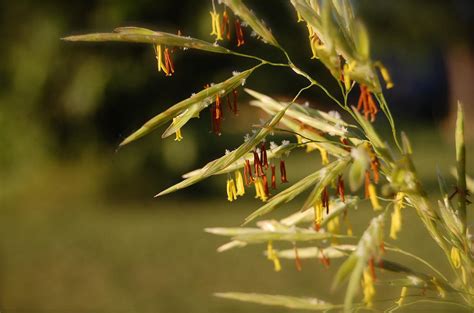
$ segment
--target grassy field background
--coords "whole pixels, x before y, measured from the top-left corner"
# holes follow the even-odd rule
[[[222,291],[256,292],[317,297],[330,301],[342,301],[342,292],[331,293],[328,289],[332,276],[340,263],[336,262],[327,270],[316,260],[303,260],[303,272],[297,272],[292,262],[283,262],[283,272],[273,273],[272,266],[262,255],[263,247],[251,247],[219,254],[214,250],[226,240],[204,233],[203,228],[211,226],[236,226],[260,204],[253,199],[253,190],[242,200],[229,204],[225,199],[223,178],[214,178],[203,184],[213,184],[216,188],[215,197],[206,200],[177,195],[155,200],[148,198],[116,201],[102,195],[99,189],[101,171],[114,166],[113,162],[107,162],[108,155],[101,159],[83,159],[70,164],[54,164],[38,169],[26,180],[3,197],[0,213],[0,307],[3,312],[226,312],[288,312],[280,308],[263,307],[214,298],[211,293]],[[437,130],[430,128],[411,132],[418,170],[432,195],[436,196],[436,165],[446,176],[454,160],[453,145],[442,138]],[[434,264],[447,269],[438,249],[432,243],[413,212],[408,209],[404,211],[405,224],[398,245],[428,257]],[[319,157],[305,154],[299,153],[293,155],[288,167],[291,181],[295,181],[307,171],[319,165]],[[357,212],[350,212],[356,233],[365,228],[372,210],[363,204]],[[399,289],[379,289],[379,295],[386,299],[398,297]],[[427,270],[422,265],[388,254],[389,258],[404,261],[421,270]],[[297,208],[296,203],[271,216],[277,217]],[[457,308],[440,308],[429,312],[455,312]],[[468,162],[469,171],[473,174],[473,162]],[[471,147],[468,151],[472,157],[474,151]]]

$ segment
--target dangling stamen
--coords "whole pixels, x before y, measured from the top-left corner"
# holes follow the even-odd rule
[[[238,93],[236,89],[234,89],[233,92],[233,107],[234,115],[238,115]]]
[[[369,121],[374,122],[376,117],[376,115],[378,112],[379,111],[371,94],[369,93],[371,92],[367,92],[367,97],[369,109],[369,113],[371,117]]]
[[[165,64],[166,68],[167,76],[172,76],[172,75],[174,72],[174,66],[172,60],[170,56],[169,49],[167,48],[166,47],[164,52],[165,60]]]
[[[163,61],[163,57],[162,46],[160,45],[153,45],[157,61],[157,67],[159,72],[161,72],[163,70],[168,77],[169,73],[168,69]],[[166,59],[166,56],[165,57]]]
[[[360,96],[358,101],[357,110],[363,112],[366,119],[367,120],[371,120],[369,121],[374,122],[377,114],[379,110],[374,99],[373,99],[372,95],[366,86],[361,85],[360,88]]]
[[[210,34],[216,36],[216,42],[217,40],[221,40],[223,39],[222,36],[220,24],[219,14],[216,12],[215,5],[214,1],[212,1],[213,10],[209,12],[211,16],[212,30]]]
[[[242,27],[239,19],[236,19],[235,22],[235,26],[237,42],[237,47],[239,47],[243,45],[245,43],[243,29]]]
[[[404,194],[400,192],[398,192],[394,201],[394,209],[392,215],[391,213],[391,217],[390,238],[395,239],[393,240],[397,239],[397,234],[400,232],[402,224],[402,216],[401,211],[404,206],[403,203]]]
[[[228,201],[232,202],[232,201],[237,199],[237,193],[234,180],[229,176],[229,177],[227,180],[227,193]]]
[[[389,73],[385,66],[381,63],[380,62],[376,62],[375,66],[379,67],[380,72],[386,84],[386,88],[389,89],[393,88],[394,85]]]
[[[322,192],[321,197],[322,206],[326,209],[326,214],[329,214],[329,196],[328,192],[327,187],[325,187]]]
[[[375,295],[374,281],[369,269],[365,269],[363,273],[363,285],[364,301],[369,308],[373,305],[373,299]]]
[[[284,160],[280,160],[280,173],[281,183],[286,183],[288,182],[287,178],[285,162]]]
[[[338,180],[337,187],[339,196],[342,202],[345,202],[345,188],[343,179],[341,175],[339,175]]]
[[[232,104],[230,100],[230,94],[227,94],[227,104],[229,111],[233,112],[233,109]]]
[[[379,172],[380,163],[377,157],[374,155],[372,159],[370,164],[374,179],[375,184],[378,184],[379,180],[380,177]]]
[[[370,172],[367,170],[365,173],[365,198],[368,199],[369,199],[370,195],[369,194],[369,185],[371,184],[370,179]]]
[[[271,187],[272,189],[276,189],[276,169],[274,164],[271,164]]]
[[[379,202],[378,199],[375,186],[371,183],[369,183],[368,190],[369,194],[369,198],[373,207],[374,211],[382,210],[382,207]]]
[[[272,243],[272,241],[268,241],[267,248],[267,259],[274,262],[274,270],[277,272],[281,271],[281,265],[278,257],[276,252],[273,248]]]
[[[236,194],[239,196],[243,196],[245,193],[245,188],[242,175],[239,169],[234,172],[235,178],[235,182],[237,190]]]
[[[263,202],[267,201],[268,198],[265,192],[264,186],[263,185],[262,178],[258,177],[254,180],[254,182],[256,194],[255,198],[260,198]]]
[[[320,227],[323,220],[323,208],[322,201],[320,201],[319,198],[313,206],[314,208],[314,213],[315,219],[314,223],[315,227],[315,230],[318,231],[320,230]]]
[[[179,129],[176,129],[175,135],[176,137],[175,136],[175,141],[181,141],[183,139],[181,131],[181,128],[177,128]],[[173,118],[173,124],[176,124],[176,118]]]
[[[230,23],[228,14],[226,9],[224,9],[222,20],[221,33],[222,34],[228,39],[226,40],[230,40]]]
[[[219,95],[218,96],[217,94],[215,103],[212,107],[211,110],[212,124],[213,132],[218,135],[221,135],[221,122],[223,117],[221,105],[221,101]]]
[[[319,248],[318,247],[319,253],[320,251],[321,256],[320,260],[323,265],[327,270],[330,266],[330,259],[324,254],[323,249]]]
[[[268,198],[269,194],[269,190],[267,176],[264,174],[262,177],[262,181],[263,189],[265,196],[266,197]]]
[[[260,147],[261,152],[261,156],[260,158],[262,166],[266,169],[268,169],[269,164],[268,163],[266,147],[265,142],[262,142],[261,146]]]
[[[245,184],[248,186],[254,181],[252,173],[251,165],[249,160],[245,160],[244,171]]]
[[[295,243],[292,245],[294,246],[295,260],[295,266],[297,271],[300,272],[302,271],[302,265],[301,260],[298,253],[298,250]]]
[[[255,151],[253,152],[254,156],[254,165],[255,175],[260,177],[264,175],[262,167],[262,164],[258,154],[257,151]]]

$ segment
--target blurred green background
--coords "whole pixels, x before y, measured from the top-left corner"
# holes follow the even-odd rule
[[[249,99],[242,95],[240,116],[226,118],[220,138],[210,133],[209,117],[206,112],[183,129],[184,141],[161,140],[159,131],[117,152],[117,144],[150,117],[199,90],[207,83],[222,81],[234,71],[251,67],[252,61],[188,50],[174,54],[176,73],[171,79],[157,72],[153,52],[150,46],[119,44],[78,44],[59,41],[63,36],[88,32],[109,31],[118,26],[143,26],[210,40],[209,2],[193,0],[176,2],[155,0],[25,1],[0,1],[0,32],[2,39],[0,70],[0,311],[9,312],[286,312],[280,309],[265,308],[213,298],[212,293],[218,291],[248,291],[313,296],[341,302],[340,294],[331,294],[327,288],[337,264],[326,270],[316,261],[303,262],[304,271],[298,274],[291,263],[284,263],[284,272],[276,274],[262,255],[262,246],[217,255],[215,248],[225,240],[202,233],[207,226],[234,226],[259,205],[251,196],[230,205],[225,198],[225,177],[215,177],[182,192],[159,199],[151,198],[155,193],[178,181],[181,175],[237,146],[251,126],[266,116],[244,104]],[[401,128],[409,133],[415,147],[416,163],[428,189],[436,195],[436,166],[447,176],[454,161],[452,134],[453,106],[459,98],[466,104],[468,134],[473,134],[474,104],[473,1],[372,1],[353,1],[357,11],[367,24],[371,34],[373,57],[383,61],[391,71],[396,87],[386,93]],[[304,25],[296,23],[295,14],[286,1],[249,1],[249,5],[263,18],[297,62],[334,91],[338,88],[321,65],[311,60]],[[293,96],[305,83],[288,71],[266,67],[250,78],[246,86],[283,99]],[[446,267],[414,214],[407,211],[405,230],[399,243],[433,259],[433,263]],[[319,156],[293,153],[287,167],[292,182],[319,165]],[[282,60],[279,53],[250,37],[247,30],[247,44],[240,50],[274,60]],[[313,89],[302,96],[315,107],[325,110],[335,109],[319,90]],[[371,212],[364,206],[352,217],[356,228],[362,231]],[[384,290],[386,298],[396,297],[398,290]],[[468,162],[469,172],[473,173],[473,162]],[[289,213],[296,203],[279,214]]]

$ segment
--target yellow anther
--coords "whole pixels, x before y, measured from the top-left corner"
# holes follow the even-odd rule
[[[380,204],[376,193],[376,189],[374,185],[371,182],[368,187],[369,198],[373,207],[374,211],[382,210],[382,206]]]
[[[216,36],[216,40],[221,40],[223,39],[222,36],[220,24],[220,14],[219,14],[215,11],[210,11],[212,27],[212,31],[211,31],[210,35],[214,35]]]
[[[181,131],[181,128],[177,128],[179,129],[176,129],[175,134],[175,141],[181,141],[183,139]],[[176,124],[176,118],[173,118],[173,124]]]
[[[237,193],[234,180],[231,178],[230,177],[227,181],[227,200],[231,202],[237,199]]]
[[[450,255],[451,261],[452,263],[455,268],[458,269],[461,267],[461,259],[459,249],[455,247],[453,247],[452,246]]]
[[[405,285],[403,288],[402,286],[400,297],[398,301],[396,301],[396,303],[399,307],[400,306],[403,304],[405,297],[406,299],[408,289],[407,288]]]
[[[369,268],[366,268],[363,273],[363,279],[362,286],[363,284],[364,301],[368,307],[372,307],[373,303],[373,299],[375,295],[374,281],[373,277]]]
[[[272,241],[268,241],[267,248],[267,259],[273,261],[274,265],[274,270],[277,272],[281,271],[281,264],[276,252],[273,248],[272,243]]]
[[[432,281],[432,282],[435,286],[437,290],[440,297],[444,299],[446,297],[446,293],[444,289],[440,286],[435,277],[433,277],[431,281]]]
[[[326,165],[329,164],[329,160],[327,150],[323,149],[324,148],[319,148],[320,153],[322,162],[322,165]]]
[[[386,84],[386,88],[389,89],[393,88],[394,85],[390,75],[388,71],[384,65],[380,62],[377,62],[376,65],[379,69],[382,76]]]
[[[167,76],[169,74],[167,69],[164,63],[163,62],[162,46],[160,45],[153,45],[154,48],[157,61],[157,67],[160,72],[163,70]]]
[[[261,178],[256,178],[254,183],[255,187],[256,194],[255,198],[260,198],[263,202],[267,201],[268,198],[265,192],[265,191],[262,180]]]
[[[402,217],[401,210],[404,206],[403,205],[403,197],[404,197],[403,193],[398,193],[396,199],[395,198],[394,210],[391,215],[391,219],[390,238],[391,238],[395,240],[397,237],[398,232],[400,232],[402,224]]]
[[[235,174],[235,180],[237,191],[237,195],[239,196],[243,196],[245,193],[245,185],[244,187],[243,177],[240,171],[238,170],[236,170],[234,174]]]
[[[304,20],[299,12],[297,10],[297,22],[303,22]]]
[[[314,205],[314,211],[315,221],[316,225],[321,225],[321,224],[323,220],[323,209],[324,209],[321,201],[318,199]]]
[[[343,66],[344,72],[343,74],[344,78],[344,85],[347,92],[351,87],[350,70],[350,68],[348,64],[344,64],[344,68]]]

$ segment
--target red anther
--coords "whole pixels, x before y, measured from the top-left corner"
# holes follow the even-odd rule
[[[236,19],[235,22],[235,27],[237,42],[237,46],[239,47],[245,43],[243,30],[240,22],[239,19]]]
[[[228,39],[226,40],[230,40],[230,24],[229,17],[227,13],[227,10],[224,10],[222,20],[221,30],[221,34],[226,35],[224,36]]]
[[[351,147],[349,147],[349,142],[346,138],[340,137],[340,142],[347,147],[344,147],[345,150],[350,152],[351,151]]]
[[[374,99],[372,95],[366,86],[361,85],[360,88],[360,96],[358,101],[357,110],[360,111],[362,110],[364,117],[372,122],[374,122],[377,114],[379,110]]]
[[[253,152],[254,156],[254,165],[255,175],[259,177],[263,176],[264,174],[262,168],[262,166],[261,161],[257,152],[255,151]]]
[[[325,187],[322,192],[321,197],[322,205],[325,209],[326,207],[326,213],[329,214],[329,196],[328,192],[327,187]]]
[[[297,249],[296,245],[294,245],[295,261],[295,265],[296,269],[298,272],[302,271],[302,263],[298,253],[298,249]]]
[[[235,88],[233,91],[233,104],[234,114],[237,115],[238,113],[238,92]]]
[[[245,160],[244,171],[244,177],[246,185],[248,186],[254,181],[253,178],[252,171],[251,167],[250,162],[249,160]]]
[[[339,196],[342,202],[345,202],[345,188],[343,179],[341,175],[340,176],[339,174],[337,187]]]
[[[360,94],[358,102],[357,109],[359,111],[365,108],[364,101],[365,103],[365,89],[361,84],[360,89]]]
[[[367,200],[370,196],[369,193],[370,177],[370,172],[367,170],[365,173],[365,197]]]
[[[262,167],[265,167],[263,168],[268,169],[269,164],[268,163],[267,155],[266,146],[264,142],[263,141],[260,147],[261,152],[260,159]]]
[[[375,184],[378,184],[380,178],[379,171],[380,163],[377,157],[375,156],[371,161],[370,165],[372,170],[373,175]]]
[[[327,269],[329,268],[330,264],[330,259],[326,257],[321,248],[318,248],[321,254],[321,259],[320,259],[322,263],[325,267]]]
[[[276,170],[275,165],[271,164],[271,187],[272,189],[276,189]]]
[[[231,95],[227,94],[227,104],[229,111],[231,111],[232,113],[233,109],[232,104],[230,100],[230,96]]]
[[[216,119],[222,119],[223,115],[222,112],[220,96],[218,95],[217,94],[215,103],[216,111]]]
[[[174,72],[174,66],[172,60],[170,56],[170,53],[168,48],[165,48],[164,52],[165,62],[165,66],[168,74],[166,75],[171,77]]]
[[[267,197],[269,196],[269,190],[267,176],[264,174],[262,177],[262,183],[264,188],[264,192]]]
[[[319,231],[321,227],[320,223],[316,222],[314,224],[314,229],[317,231]]]
[[[369,266],[371,274],[373,281],[377,280],[376,279],[376,275],[374,262],[374,258],[373,257],[369,259]]]
[[[286,183],[288,182],[287,178],[285,162],[284,160],[280,160],[280,175],[281,181],[282,183]]]
[[[216,100],[214,105],[211,108],[212,128],[213,132],[218,135],[222,134],[221,133],[221,124],[223,116],[220,97],[216,95]]]
[[[379,111],[371,94],[369,93],[371,92],[367,92],[367,96],[369,112],[371,117],[370,121],[373,122],[375,121],[376,115],[378,112]]]

